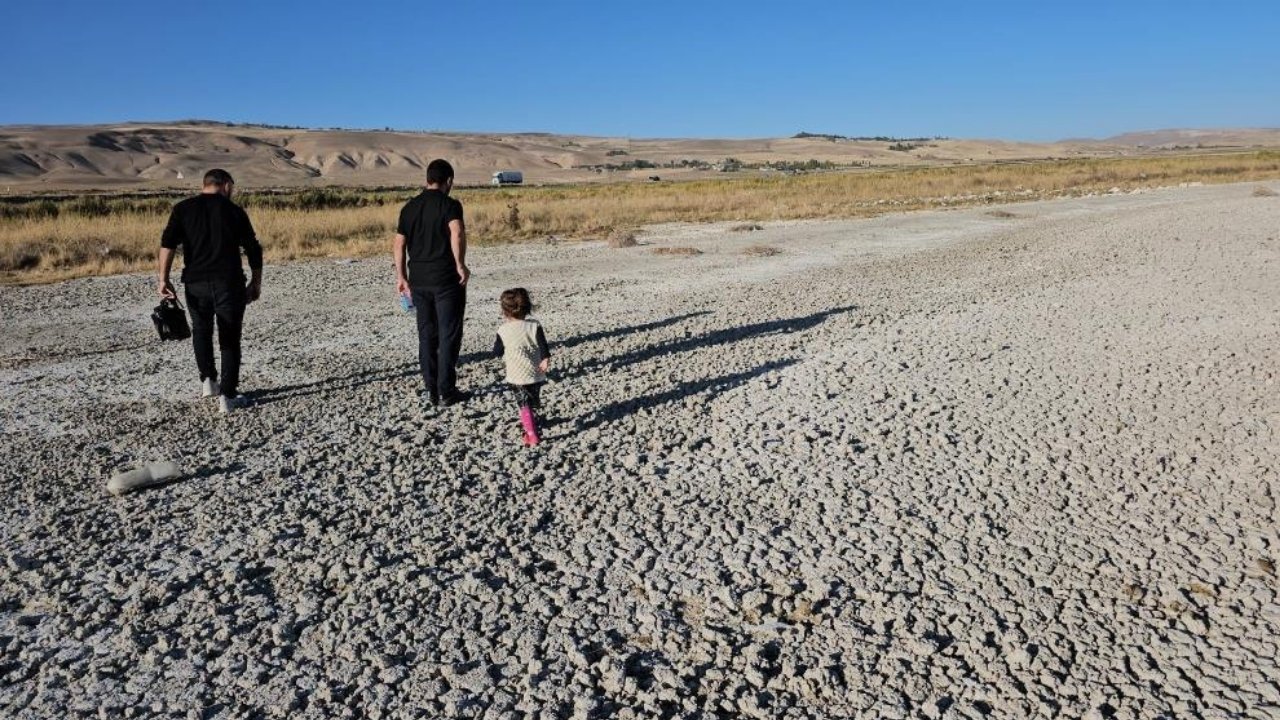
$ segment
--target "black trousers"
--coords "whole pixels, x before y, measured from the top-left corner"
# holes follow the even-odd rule
[[[535,410],[540,409],[540,391],[544,382],[526,385],[508,384],[517,402],[520,407],[528,407]]]
[[[452,285],[422,288],[412,288],[411,295],[415,307],[419,342],[419,358],[421,373],[427,390],[444,396],[457,391],[457,363],[462,343],[466,293],[464,285]]]
[[[184,282],[187,305],[191,320],[192,337],[197,366],[202,380],[208,378],[218,381],[221,393],[228,398],[237,394],[241,360],[241,341],[243,320],[246,304],[246,288],[243,276],[231,276],[222,278]],[[222,370],[221,379],[214,361],[213,346],[213,332],[216,323]]]

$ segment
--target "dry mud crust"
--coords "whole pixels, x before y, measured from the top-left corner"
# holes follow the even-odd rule
[[[1277,357],[1280,346],[1280,204],[1237,185],[1016,205],[1013,219],[974,209],[841,222],[768,223],[762,232],[731,233],[728,225],[650,227],[637,248],[533,245],[475,250],[462,384],[481,393],[466,406],[434,412],[419,403],[412,320],[397,310],[385,261],[269,267],[264,300],[249,310],[243,385],[256,404],[227,418],[199,399],[189,346],[151,341],[149,277],[123,277],[1,291],[0,715],[22,718],[111,715],[209,717],[1163,717],[1280,715],[1277,580]],[[491,345],[499,291],[528,286],[555,347],[555,382],[544,390],[548,443],[524,451],[515,409],[485,351]],[[162,488],[114,499],[103,488],[112,471],[158,459],[178,460],[192,476]],[[653,246],[697,247],[699,257],[654,256]],[[743,256],[756,243],[783,250],[772,258]]]

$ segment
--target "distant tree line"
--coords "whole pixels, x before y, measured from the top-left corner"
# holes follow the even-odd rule
[[[638,158],[616,163],[602,163],[575,166],[577,169],[590,170],[598,172],[611,171],[625,171],[647,169],[691,169],[708,171],[735,172],[743,170],[773,170],[787,172],[803,172],[867,166],[867,162],[855,161],[844,164],[829,161],[813,159],[794,161],[783,160],[764,162],[748,162],[730,157],[717,162],[700,159],[685,159],[666,161],[660,163]]]
[[[868,136],[846,136],[834,134],[812,133],[802,131],[792,136],[795,139],[825,139],[831,141],[851,141],[905,143],[921,143],[950,139],[945,136],[921,137]]]

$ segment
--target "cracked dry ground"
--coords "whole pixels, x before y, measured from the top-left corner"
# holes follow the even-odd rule
[[[1280,202],[1227,186],[1009,206],[837,222],[767,224],[763,232],[731,233],[726,226],[651,228],[650,242],[703,249],[698,257],[656,256],[651,245],[617,251],[597,243],[476,249],[462,383],[483,392],[467,406],[435,412],[418,404],[411,321],[395,309],[384,261],[268,267],[266,299],[249,310],[245,383],[256,405],[227,418],[197,399],[188,346],[151,342],[149,278],[109,278],[3,292],[0,632],[0,715],[21,718],[94,716],[259,717],[1280,717],[1277,581],[1277,365],[1280,342]],[[554,346],[557,383],[545,388],[549,442],[533,452],[520,448],[516,412],[484,350],[491,342],[497,292],[511,284],[530,287]],[[171,485],[116,499],[102,489],[107,474],[152,459],[179,459],[190,476]],[[769,258],[742,253],[760,243],[782,250]]]

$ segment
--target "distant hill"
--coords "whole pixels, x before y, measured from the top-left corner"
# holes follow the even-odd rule
[[[1231,147],[1271,147],[1280,146],[1280,128],[1249,128],[1245,129],[1215,129],[1211,130],[1191,129],[1171,129],[1131,132],[1109,138],[1104,142],[1122,145],[1153,148],[1196,147],[1214,148]]]
[[[242,186],[355,185],[407,185],[420,183],[429,160],[442,156],[455,164],[462,184],[486,183],[495,170],[523,170],[527,182],[540,183],[641,179],[654,175],[669,179],[797,170],[898,165],[922,165],[1070,157],[1115,156],[1174,146],[1241,147],[1257,145],[1280,146],[1280,130],[1171,130],[1127,134],[1101,141],[1087,140],[1039,144],[992,140],[863,138],[807,133],[789,138],[721,140],[713,139],[639,139],[572,136],[537,133],[490,134],[454,132],[424,133],[394,131],[318,130],[199,121],[167,123],[130,123],[84,126],[0,126],[0,186],[16,192],[47,189],[191,187],[209,167],[226,167]]]

